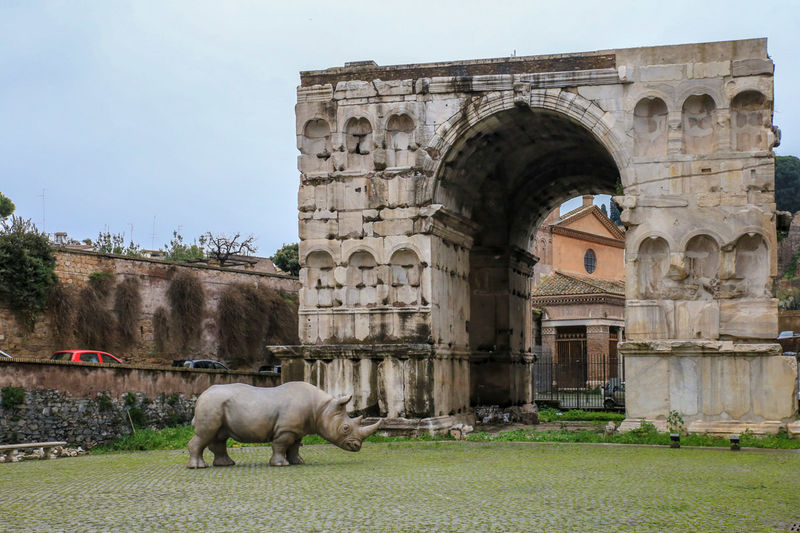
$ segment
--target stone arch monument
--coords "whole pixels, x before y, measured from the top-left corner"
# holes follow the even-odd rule
[[[335,394],[354,391],[354,410],[387,418],[387,426],[447,427],[478,403],[522,404],[532,402],[533,365],[529,279],[537,259],[531,252],[536,228],[552,208],[579,194],[616,193],[626,227],[626,341],[619,347],[626,359],[628,427],[643,418],[662,426],[673,409],[696,431],[775,430],[796,417],[797,362],[781,355],[777,343],[777,303],[769,291],[777,270],[773,148],[780,134],[772,124],[773,68],[763,39],[541,56],[380,67],[371,61],[348,63],[342,68],[302,72],[296,108],[296,130],[301,182],[298,194],[301,274],[300,346],[272,347],[283,364],[284,380],[308,380]]]

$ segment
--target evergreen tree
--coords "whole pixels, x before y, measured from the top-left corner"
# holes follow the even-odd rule
[[[800,159],[794,156],[776,156],[775,161],[775,199],[778,210],[787,211],[794,213],[800,210]]]
[[[620,211],[616,203],[612,199],[609,204],[610,208],[610,213],[609,217],[615,225],[622,225],[622,223],[620,215]]]

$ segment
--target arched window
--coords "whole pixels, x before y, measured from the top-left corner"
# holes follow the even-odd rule
[[[592,249],[588,249],[584,256],[584,266],[586,271],[591,274],[596,270],[597,262],[595,253]]]

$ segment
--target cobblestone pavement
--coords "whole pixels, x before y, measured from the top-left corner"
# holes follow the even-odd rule
[[[307,465],[281,468],[267,467],[268,448],[236,448],[230,453],[238,463],[235,467],[187,470],[187,452],[167,451],[101,455],[0,465],[0,530],[5,531],[581,531],[761,531],[786,530],[800,518],[800,454],[715,450],[497,443],[418,443],[366,444],[360,453],[348,453],[332,446],[307,446],[302,449]]]

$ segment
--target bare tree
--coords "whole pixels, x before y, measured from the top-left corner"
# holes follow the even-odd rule
[[[209,257],[218,261],[220,266],[224,266],[232,256],[253,254],[258,250],[254,243],[255,238],[252,234],[244,238],[239,232],[231,237],[224,234],[219,234],[215,235],[208,231],[205,235]]]

